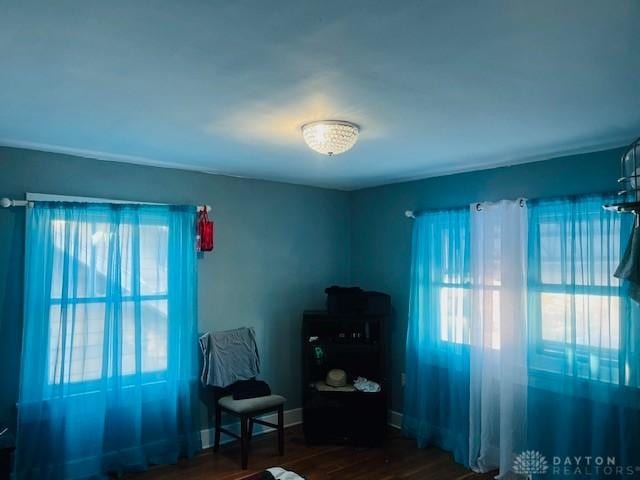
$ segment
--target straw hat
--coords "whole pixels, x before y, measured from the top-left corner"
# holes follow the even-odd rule
[[[344,387],[347,383],[347,376],[345,371],[340,369],[333,369],[328,372],[325,381],[326,384],[333,387]]]

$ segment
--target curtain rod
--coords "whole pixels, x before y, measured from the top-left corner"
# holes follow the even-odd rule
[[[18,200],[6,198],[0,198],[0,207],[4,208],[17,207],[33,207],[33,204],[38,200]],[[197,211],[202,211],[206,208],[206,212],[211,212],[212,208],[210,205],[197,205]],[[124,202],[122,201],[114,202],[103,201],[99,203],[125,203],[140,204],[144,204],[144,202]]]
[[[412,219],[415,219],[417,215],[425,212],[434,211],[440,211],[445,209],[428,209],[426,210],[406,210],[404,213],[405,217]],[[477,202],[474,204],[470,204],[475,206],[476,211],[482,211],[482,204],[488,202]],[[520,207],[524,207],[527,199],[523,198],[518,199]],[[467,207],[455,207],[448,210],[458,210]]]

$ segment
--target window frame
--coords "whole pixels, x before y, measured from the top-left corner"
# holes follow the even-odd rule
[[[570,374],[577,380],[620,384],[620,348],[597,347],[599,360],[605,368],[613,369],[618,373],[610,380],[591,378],[580,373],[588,370],[589,361],[596,347],[582,344],[575,341],[576,331],[572,332],[574,342],[567,342],[545,339],[543,335],[543,314],[541,304],[542,295],[546,293],[567,295],[574,297],[578,295],[595,296],[618,299],[618,332],[622,335],[622,320],[625,314],[624,296],[620,287],[613,288],[607,285],[568,283],[551,283],[542,281],[542,257],[539,264],[533,271],[530,267],[527,284],[527,302],[529,306],[535,301],[539,307],[539,314],[536,319],[531,316],[531,308],[529,308],[529,360],[530,367],[536,374],[553,375],[562,372],[567,350],[572,351],[575,356],[575,363],[577,370]],[[546,220],[544,214],[538,217],[545,220],[539,222],[537,230],[539,244],[541,238],[540,227],[543,223],[554,223],[558,225],[563,223],[553,221],[553,215],[549,214]],[[595,210],[586,215],[597,215]],[[622,227],[618,233],[622,235]],[[577,199],[576,204],[581,200]],[[530,274],[535,271],[535,275]]]
[[[62,202],[85,203],[130,204],[147,205],[164,205],[157,203],[120,200],[95,197],[80,197],[27,192],[26,201]],[[166,381],[166,374],[170,367],[170,359],[167,352],[167,360],[165,368],[159,370],[137,371],[118,376],[123,383],[125,388],[133,386],[137,383],[135,379],[140,378],[144,385],[156,383],[162,383]],[[89,394],[100,390],[105,377],[101,377],[85,380],[67,381],[63,384],[67,395]],[[130,295],[121,297],[121,303],[130,302],[134,303],[147,301],[162,300],[169,301],[168,283],[167,292],[159,294],[144,294]],[[100,304],[107,304],[107,300],[106,296],[69,297],[65,298],[65,305]],[[51,391],[59,388],[61,384],[47,374],[46,388]],[[63,304],[62,298],[50,296],[49,301],[50,306]],[[49,315],[48,324],[49,329],[48,338],[51,339],[51,319]],[[50,357],[48,352],[46,370],[49,371],[50,365]],[[164,224],[149,222],[144,225],[155,225],[164,226]],[[50,344],[47,344],[47,351],[50,352]]]
[[[463,316],[463,326],[467,331],[466,340],[463,334],[463,339],[460,343],[454,339],[444,339],[441,334],[442,330],[443,311],[441,299],[441,292],[445,289],[455,290],[459,289],[463,291],[463,306],[466,298],[469,308],[471,304],[471,294],[472,290],[470,256],[466,258],[467,262],[465,271],[459,272],[449,272],[447,268],[443,267],[442,262],[438,263],[441,269],[438,273],[438,279],[434,281],[434,277],[430,272],[430,289],[437,293],[435,296],[437,304],[438,315],[437,336],[435,343],[444,346],[454,346],[469,347],[471,340],[471,329],[469,312]],[[448,227],[437,230],[439,234],[447,237],[447,242],[443,242],[443,245],[454,242],[453,238],[461,233]],[[467,243],[465,247],[470,249],[470,237],[471,219],[467,217],[466,231],[464,233],[464,239]]]

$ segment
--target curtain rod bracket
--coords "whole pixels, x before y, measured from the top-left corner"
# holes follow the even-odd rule
[[[4,208],[17,207],[25,207],[30,206],[33,204],[32,203],[26,200],[15,200],[7,198],[1,198],[0,201],[0,207]]]

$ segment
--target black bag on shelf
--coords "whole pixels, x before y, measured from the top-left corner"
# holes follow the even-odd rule
[[[331,314],[347,314],[360,313],[364,311],[366,307],[362,289],[358,287],[342,287],[334,285],[325,289],[325,293],[327,294],[327,311]]]
[[[327,295],[327,312],[332,315],[349,314],[388,315],[391,313],[391,307],[390,296],[384,293],[371,291],[364,291],[359,287],[342,287],[333,285],[324,290]]]

